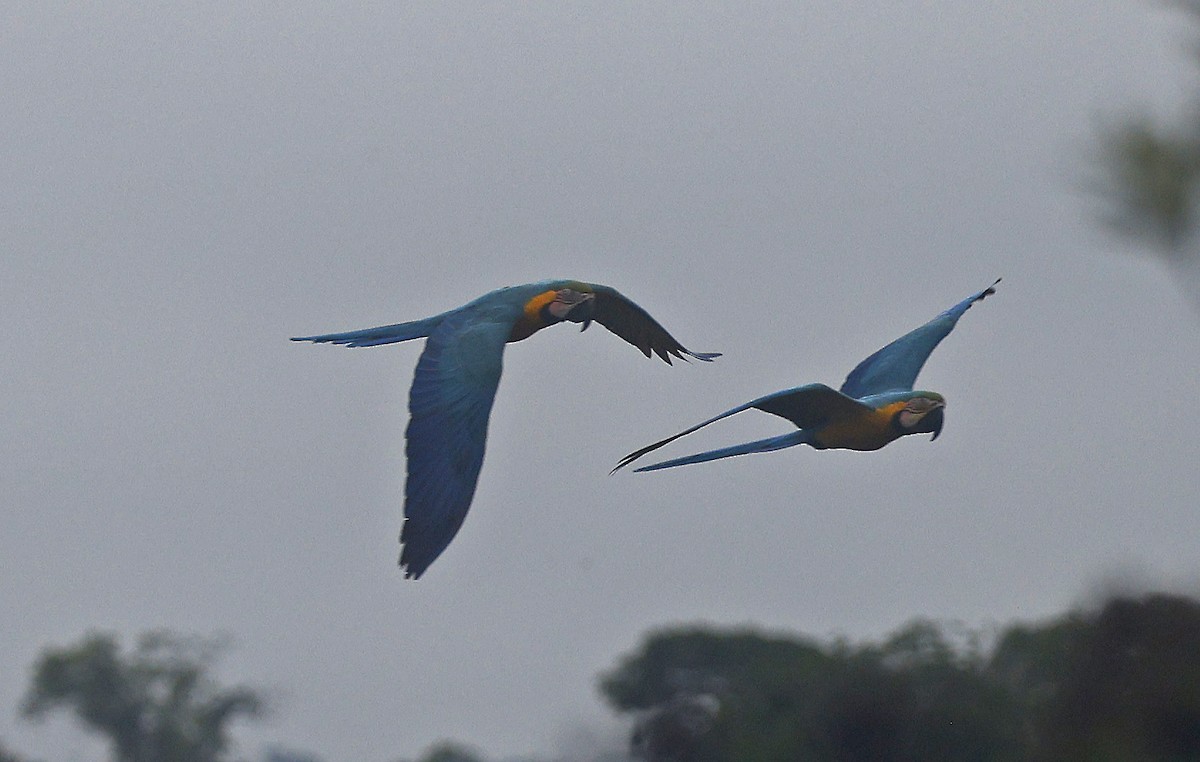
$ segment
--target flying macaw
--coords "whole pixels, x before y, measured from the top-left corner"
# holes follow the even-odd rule
[[[634,470],[650,471],[752,453],[773,451],[803,444],[819,449],[846,449],[866,451],[878,449],[905,435],[931,432],[936,440],[944,423],[945,398],[939,393],[912,389],[918,374],[935,347],[952,331],[960,317],[975,303],[994,293],[997,282],[967,298],[869,356],[850,372],[839,391],[818,382],[781,391],[745,403],[674,435],[640,449],[624,457],[612,472],[679,438],[726,417],[753,408],[785,418],[797,426],[798,431],[652,464]]]
[[[428,337],[417,364],[409,397],[410,420],[406,432],[407,479],[405,489],[405,521],[400,540],[403,546],[399,561],[406,578],[418,579],[449,544],[461,526],[473,498],[484,455],[488,421],[501,374],[504,344],[523,340],[541,329],[565,321],[580,323],[585,331],[594,320],[650,357],[652,352],[670,365],[673,357],[710,361],[720,353],[694,353],[686,349],[643,309],[611,287],[570,280],[550,280],[498,289],[457,308],[420,320],[342,333],[292,338],[296,340],[364,347]]]

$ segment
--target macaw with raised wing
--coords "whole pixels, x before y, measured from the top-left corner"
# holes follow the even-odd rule
[[[640,449],[622,458],[613,472],[679,438],[726,417],[753,408],[785,418],[798,427],[798,431],[652,464],[634,470],[651,471],[752,453],[767,452],[803,444],[818,449],[846,449],[867,451],[879,449],[902,436],[929,432],[935,440],[943,428],[946,401],[940,393],[913,389],[918,374],[935,347],[952,331],[959,319],[973,304],[995,293],[996,283],[972,295],[869,356],[850,372],[839,391],[817,382],[767,395],[733,408],[681,432]]]
[[[406,432],[407,476],[405,490],[405,519],[400,540],[403,546],[399,561],[406,578],[419,578],[450,543],[462,524],[474,495],[484,455],[488,421],[502,370],[504,345],[524,339],[549,326],[566,321],[580,323],[585,331],[594,320],[647,355],[653,353],[670,365],[673,357],[710,361],[720,353],[694,353],[685,348],[643,309],[611,287],[570,280],[549,280],[494,290],[460,307],[421,320],[341,333],[292,338],[301,341],[365,347],[426,338],[409,395],[410,420]]]

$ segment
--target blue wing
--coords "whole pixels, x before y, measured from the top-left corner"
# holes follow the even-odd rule
[[[838,418],[869,413],[871,408],[823,384],[814,383],[764,396],[733,408],[672,436],[649,445],[625,456],[612,471],[613,473],[652,451],[714,422],[751,408],[757,409],[785,418],[803,430],[819,428]],[[687,464],[752,452],[763,452],[807,443],[807,430],[676,459],[637,470],[642,471]],[[806,436],[797,438],[800,432]]]
[[[429,337],[417,365],[409,399],[410,419],[406,432],[407,478],[405,490],[405,522],[401,536],[402,550],[400,561],[406,577],[418,578],[447,547],[463,523],[475,491],[484,456],[488,421],[502,370],[502,353],[514,319],[510,316],[494,316],[479,310],[463,310],[447,315]]]
[[[991,286],[965,299],[942,313],[927,323],[885,346],[864,360],[850,372],[840,390],[843,394],[856,398],[891,391],[912,390],[916,379],[925,362],[936,347],[954,328],[959,318],[975,303],[994,293],[1000,278]]]

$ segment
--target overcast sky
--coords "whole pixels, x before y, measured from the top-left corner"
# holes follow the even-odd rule
[[[1096,125],[1140,107],[1168,115],[1190,90],[1186,25],[1163,5],[1128,1],[840,3],[237,3],[11,3],[0,29],[0,221],[4,236],[0,261],[0,516],[0,741],[23,754],[66,762],[102,760],[105,749],[62,720],[34,727],[15,718],[30,666],[45,645],[72,643],[93,627],[131,637],[152,627],[236,637],[221,677],[267,686],[277,697],[274,720],[238,734],[247,757],[276,741],[339,762],[390,762],[448,736],[475,744],[490,757],[569,752],[577,727],[616,727],[596,697],[595,678],[652,628],[678,622],[747,623],[822,636],[879,637],[916,615],[986,626],[1059,614],[1115,573],[1188,590],[1200,577],[1199,319],[1166,272],[1096,226],[1094,201],[1081,193]],[[458,539],[416,584],[397,570],[407,393],[419,344],[360,349],[292,344],[287,337],[418,319],[500,287],[552,276],[611,284],[644,306],[691,350],[725,352],[717,363],[665,366],[601,330],[551,329],[508,349],[477,498]],[[971,310],[928,362],[919,384],[948,397],[947,427],[936,443],[912,436],[874,454],[788,450],[650,474],[607,473],[622,454],[755,396],[813,380],[837,385],[860,358],[1002,275],[997,295]],[[749,412],[663,450],[671,456],[789,430],[776,418]]]

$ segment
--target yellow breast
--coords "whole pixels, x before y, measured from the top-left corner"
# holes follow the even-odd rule
[[[530,299],[525,305],[521,316],[514,325],[508,339],[509,343],[522,340],[527,338],[540,329],[547,327],[547,323],[542,318],[540,310],[555,299],[557,292],[553,290],[548,290]]]
[[[834,421],[814,432],[814,440],[820,447],[828,449],[847,449],[864,451],[875,450],[881,448],[899,437],[899,433],[892,424],[893,416],[903,408],[906,403],[899,401],[856,417]]]

